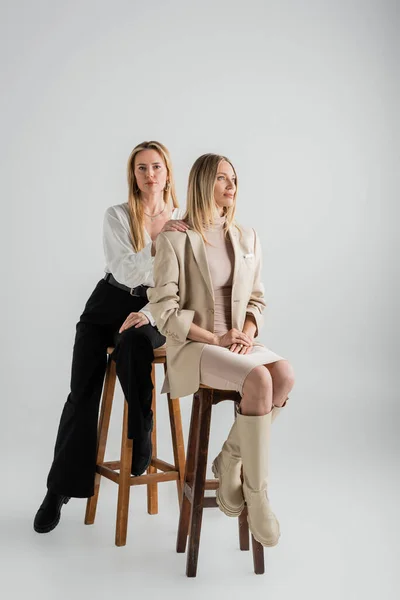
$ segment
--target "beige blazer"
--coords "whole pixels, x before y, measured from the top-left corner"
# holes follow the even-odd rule
[[[192,322],[209,331],[214,332],[214,298],[213,289],[203,238],[197,233],[189,229],[187,232],[164,232],[157,237],[154,270],[155,288],[148,288],[149,307],[159,330],[167,339],[166,347],[168,372],[161,392],[170,392],[173,397],[180,397],[192,394],[199,388],[200,372],[200,359],[204,343],[188,340],[187,336]],[[235,256],[232,290],[232,327],[242,330],[247,313],[253,315],[257,325],[257,334],[262,324],[262,312],[265,306],[263,285],[260,280],[261,266],[261,250],[258,237],[253,229],[237,229],[234,225],[229,232]]]

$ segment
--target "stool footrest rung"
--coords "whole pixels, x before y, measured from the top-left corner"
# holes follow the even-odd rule
[[[129,486],[141,485],[146,484],[146,485],[169,481],[176,481],[179,479],[179,475],[178,471],[171,471],[166,472],[145,474],[138,476],[131,476],[129,482]],[[96,470],[99,474],[113,481],[118,484],[119,483],[120,475],[118,471],[112,469],[104,464],[102,465],[97,465]]]
[[[158,473],[145,474],[140,476],[131,476],[130,482],[130,486],[146,484],[150,484],[169,481],[177,481],[179,478],[179,474],[176,470],[172,472]]]
[[[205,496],[203,500],[203,507],[206,508],[213,508],[217,507],[218,509],[218,505],[215,496]]]
[[[120,469],[120,460],[115,460],[117,461],[108,461],[104,462],[102,466],[106,467],[115,471]],[[99,466],[101,465],[96,465]]]
[[[214,507],[218,507],[215,496],[206,496],[204,493],[203,500],[203,507],[205,508]],[[192,505],[193,502],[193,494],[191,486],[187,483],[185,483],[184,488],[184,494]],[[206,484],[208,483],[211,485],[205,487],[205,490],[214,490],[218,488],[218,481],[212,480],[206,480]]]
[[[151,460],[151,465],[157,469],[164,472],[168,472],[177,471],[177,467],[156,457]],[[106,467],[114,471],[120,469],[120,459],[115,461],[108,461],[104,462],[102,466]]]
[[[96,472],[108,479],[113,481],[118,484],[119,482],[119,473],[105,465],[97,465],[96,468]]]
[[[164,472],[177,472],[177,467],[167,462],[157,458],[153,458],[151,462],[151,465],[159,470],[163,471]]]
[[[218,479],[207,479],[205,483],[205,490],[214,490],[218,489],[219,485],[219,483]]]

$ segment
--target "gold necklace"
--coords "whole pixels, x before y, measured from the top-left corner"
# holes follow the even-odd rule
[[[152,220],[150,221],[152,221],[162,214],[165,210],[167,206],[165,202],[164,208],[158,213],[154,215],[150,215],[144,211],[144,214]]]

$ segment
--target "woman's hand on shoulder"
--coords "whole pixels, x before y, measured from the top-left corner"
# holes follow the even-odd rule
[[[173,219],[166,222],[162,228],[159,233],[170,231],[174,231],[185,232],[189,229],[189,225],[185,221],[176,219]],[[152,243],[151,252],[152,256],[155,256],[156,252],[156,241],[159,234],[158,234]]]
[[[173,219],[166,222],[160,232],[175,231],[186,232],[189,227],[189,226],[185,221],[176,219]]]

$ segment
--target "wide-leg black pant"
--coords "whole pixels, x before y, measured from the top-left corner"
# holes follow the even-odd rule
[[[153,386],[151,379],[151,364],[154,356],[153,349],[165,344],[165,339],[154,326],[148,325],[137,328],[130,328],[119,335],[118,330],[130,312],[138,312],[147,302],[146,298],[133,297],[129,293],[101,280],[90,297],[76,327],[76,334],[73,352],[71,380],[71,390],[63,409],[55,445],[54,457],[47,481],[48,489],[52,492],[72,497],[90,497],[94,492],[98,412],[107,360],[107,346],[115,345],[113,358],[116,362],[116,371],[128,404],[128,434],[130,438],[139,437],[151,427],[151,402]]]

